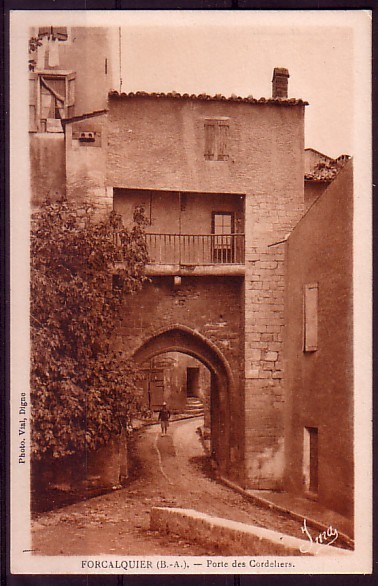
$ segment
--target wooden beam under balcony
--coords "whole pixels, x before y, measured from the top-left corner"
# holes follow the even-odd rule
[[[245,268],[244,264],[226,264],[192,265],[164,264],[146,264],[146,275],[151,276],[231,276],[244,277],[245,273]]]

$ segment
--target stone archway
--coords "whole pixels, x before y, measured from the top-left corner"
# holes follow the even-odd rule
[[[205,365],[211,373],[211,436],[212,456],[216,460],[220,473],[227,473],[230,462],[230,397],[232,393],[233,381],[231,370],[225,358],[219,349],[209,340],[197,332],[185,326],[175,325],[151,335],[136,351],[133,357],[136,362],[141,364],[157,355],[169,352],[181,352],[195,358]]]

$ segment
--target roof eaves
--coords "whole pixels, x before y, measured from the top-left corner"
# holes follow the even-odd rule
[[[251,96],[244,98],[240,96],[232,95],[228,98],[220,94],[216,94],[213,96],[204,93],[198,94],[190,94],[186,93],[182,94],[175,92],[164,93],[139,91],[135,92],[121,93],[116,90],[112,90],[108,94],[109,98],[125,98],[144,97],[161,99],[168,98],[204,101],[222,101],[255,104],[270,104],[288,106],[294,106],[298,105],[307,106],[309,103],[301,99],[291,98],[265,98],[263,97],[258,99]]]
[[[331,178],[327,178],[326,180],[325,178],[309,177],[305,176],[304,178],[305,182],[324,183],[331,183],[336,176],[336,175]]]

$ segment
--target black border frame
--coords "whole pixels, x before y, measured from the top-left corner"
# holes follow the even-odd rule
[[[9,393],[10,348],[9,344],[10,330],[9,308],[10,294],[9,266],[10,260],[9,231],[9,119],[9,14],[11,10],[73,10],[77,11],[106,10],[296,10],[371,10],[373,18],[372,29],[372,93],[373,115],[372,131],[373,135],[372,151],[373,157],[373,286],[376,278],[378,249],[378,206],[377,202],[378,168],[377,160],[378,144],[378,116],[374,105],[378,103],[377,89],[378,85],[378,0],[1,0],[2,25],[0,36],[1,54],[0,58],[2,79],[0,85],[0,132],[2,140],[0,151],[1,202],[0,207],[0,266],[1,274],[0,299],[0,340],[1,344],[0,363],[1,382],[4,390],[0,408],[2,438],[0,452],[0,519],[1,523],[0,542],[0,554],[1,586],[8,584],[12,586],[50,585],[61,586],[146,586],[163,584],[167,586],[191,586],[196,583],[205,586],[260,586],[264,584],[274,585],[283,582],[289,584],[297,583],[357,586],[366,582],[374,584],[377,576],[378,552],[378,526],[376,522],[378,497],[375,482],[373,492],[373,575],[348,575],[344,574],[330,575],[246,575],[135,575],[131,576],[101,575],[10,575],[9,526],[10,477],[9,448]],[[373,289],[373,417],[375,422],[377,415],[376,368],[378,364],[378,351],[374,352],[378,335],[378,300],[375,286]],[[378,447],[373,452],[373,479],[377,479],[378,461]],[[375,424],[373,430],[373,446],[378,446],[378,432]]]

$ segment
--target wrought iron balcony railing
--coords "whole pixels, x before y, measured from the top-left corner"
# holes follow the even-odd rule
[[[151,264],[163,265],[207,265],[230,264],[244,264],[244,234],[155,234],[146,234],[146,238],[150,261]]]

